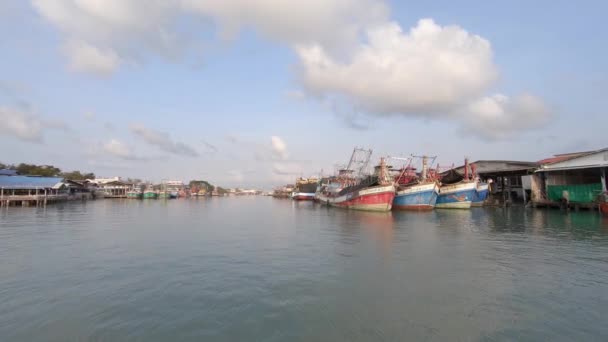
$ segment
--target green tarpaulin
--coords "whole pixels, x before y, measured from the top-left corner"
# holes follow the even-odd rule
[[[596,183],[594,184],[568,185],[550,185],[547,187],[549,199],[553,201],[559,201],[566,196],[564,192],[567,192],[567,197],[570,202],[579,203],[587,203],[596,201],[597,197],[602,191],[602,187],[601,183]]]

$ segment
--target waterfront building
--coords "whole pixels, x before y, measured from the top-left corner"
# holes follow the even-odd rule
[[[491,205],[500,205],[523,204],[531,199],[531,194],[530,179],[534,172],[540,165],[538,162],[499,160],[479,160],[470,164],[481,181],[489,184],[489,195],[486,204]],[[451,169],[458,175],[464,175],[464,165]]]
[[[132,189],[134,185],[128,182],[122,181],[119,176],[112,178],[97,178],[93,180],[89,180],[89,183],[94,193],[97,197],[114,198],[127,198],[127,192]]]
[[[69,190],[63,179],[59,177],[45,177],[31,176],[9,175],[0,176],[0,206],[22,205],[20,206],[43,205],[52,202],[68,200]]]
[[[578,208],[596,208],[601,195],[607,191],[606,176],[608,165],[608,148],[592,151],[561,154],[540,161],[541,167],[535,172],[532,184],[533,202],[534,206],[553,206],[557,204],[564,206]]]

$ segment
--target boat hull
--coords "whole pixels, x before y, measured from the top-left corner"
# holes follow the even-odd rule
[[[435,183],[431,183],[429,184],[420,184],[407,187],[402,190],[398,190],[393,201],[393,209],[398,210],[432,210],[435,206],[439,192],[439,186]]]
[[[444,185],[440,187],[440,191],[437,199],[435,207],[443,209],[470,209],[472,202],[476,195],[476,183],[472,182],[463,183]]]
[[[294,200],[303,201],[314,200],[315,198],[315,193],[309,193],[297,192],[292,194],[292,199]]]
[[[478,183],[476,188],[475,195],[472,201],[471,206],[475,207],[479,207],[483,206],[489,194],[489,185],[485,183]]]
[[[603,202],[601,203],[600,204],[600,211],[604,214],[602,215],[608,216],[608,202]]]
[[[389,186],[377,186],[367,188],[337,196],[331,196],[320,194],[316,195],[317,200],[323,204],[347,209],[369,211],[379,211],[383,212],[390,211],[392,207],[393,200],[395,196],[395,187],[391,185]]]
[[[146,199],[156,199],[158,195],[154,192],[146,192],[143,194],[143,198]]]

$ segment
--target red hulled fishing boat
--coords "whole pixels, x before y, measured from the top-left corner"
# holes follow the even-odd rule
[[[395,189],[383,157],[381,159],[380,164],[375,167],[373,175],[365,175],[365,170],[367,167],[372,151],[370,150],[355,149],[348,166],[340,171],[337,176],[328,178],[315,195],[315,200],[325,205],[351,209],[371,211],[391,211],[393,201],[395,194]]]

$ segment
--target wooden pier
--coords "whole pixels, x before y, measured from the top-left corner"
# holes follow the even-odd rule
[[[37,195],[16,195],[0,196],[0,207],[19,206],[27,207],[32,206],[45,206],[46,204],[53,203],[61,201],[66,201],[68,198],[68,196],[64,194],[49,195],[47,194],[39,194]]]

